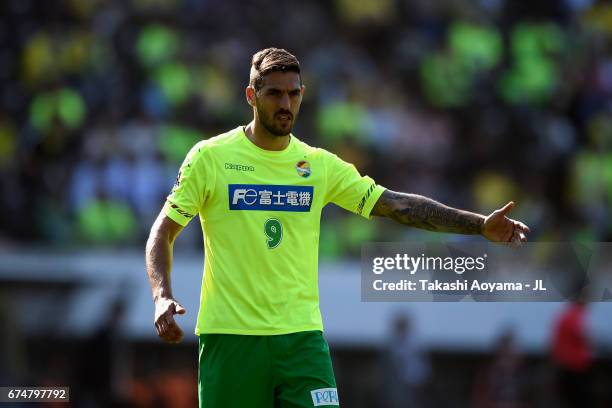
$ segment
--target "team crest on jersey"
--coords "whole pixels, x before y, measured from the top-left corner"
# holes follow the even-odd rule
[[[301,160],[303,161],[299,161],[296,165],[296,169],[299,176],[306,178],[310,176],[311,174],[311,170],[310,165],[307,161]]]

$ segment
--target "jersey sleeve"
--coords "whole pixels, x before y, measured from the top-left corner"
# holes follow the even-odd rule
[[[385,189],[384,187],[377,185],[373,179],[367,176],[362,176],[358,171],[353,164],[347,163],[334,154],[325,151],[327,166],[327,183],[326,202],[332,202],[347,210],[364,217],[370,219],[372,209]]]
[[[196,144],[187,155],[181,166],[175,183],[170,194],[167,197],[164,207],[164,213],[170,218],[182,226],[186,226],[196,214],[198,214],[203,205],[207,194],[206,189],[210,176],[206,170],[206,161],[204,157],[204,147],[200,144]]]

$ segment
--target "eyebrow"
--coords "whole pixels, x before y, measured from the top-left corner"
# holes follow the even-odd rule
[[[272,87],[268,87],[270,88],[265,89],[265,92],[275,91],[278,92],[283,92],[283,90],[279,88]],[[301,88],[296,88],[290,89],[286,92],[291,93],[300,92],[301,90]]]

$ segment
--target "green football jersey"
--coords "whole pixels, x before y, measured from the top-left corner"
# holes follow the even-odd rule
[[[198,213],[204,235],[205,259],[196,334],[211,333],[258,335],[272,335],[323,329],[318,296],[318,250],[321,210],[327,204],[331,202],[368,219],[374,205],[384,190],[368,177],[362,177],[353,165],[347,163],[328,151],[310,146],[291,135],[289,144],[283,151],[270,151],[259,148],[246,137],[242,126],[229,132],[200,142],[191,149],[181,167],[177,181],[163,208],[167,216],[184,227]]]

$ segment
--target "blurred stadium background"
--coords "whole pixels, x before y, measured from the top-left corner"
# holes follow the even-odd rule
[[[427,195],[454,206],[487,212],[513,198],[518,203],[514,216],[532,227],[531,241],[610,241],[612,237],[612,3],[592,0],[409,0],[257,1],[183,0],[3,0],[0,11],[0,385],[70,385],[74,406],[193,407],[196,402],[196,337],[192,334],[197,308],[202,265],[202,239],[198,222],[191,223],[175,245],[174,294],[189,311],[180,322],[187,336],[181,346],[163,345],[155,336],[152,304],[142,256],[148,230],[175,178],[178,167],[191,144],[250,121],[251,112],[244,100],[251,54],[267,45],[286,48],[299,57],[307,90],[295,134],[307,142],[334,151],[388,188]],[[550,352],[557,320],[564,304],[360,304],[358,255],[362,241],[464,240],[473,238],[431,234],[378,220],[369,223],[333,207],[326,209],[321,227],[321,302],[341,396],[345,407],[385,407],[398,399],[410,407],[559,407],[564,397],[555,384],[555,365]],[[605,304],[592,304],[586,313],[595,359],[587,389],[597,407],[612,406],[610,346],[612,309]]]

